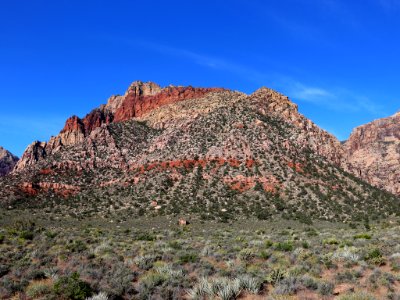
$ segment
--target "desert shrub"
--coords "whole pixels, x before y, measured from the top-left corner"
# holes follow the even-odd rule
[[[361,234],[354,235],[353,238],[356,239],[366,239],[368,240],[372,238],[373,237],[369,234],[365,233],[361,233]]]
[[[189,299],[197,300],[198,299],[204,299],[204,298],[213,294],[212,287],[208,280],[205,278],[200,278],[200,279],[196,286],[191,289],[187,292]]]
[[[166,280],[166,276],[163,274],[151,272],[147,274],[140,280],[139,285],[139,298],[142,299],[149,299],[153,292],[156,287],[162,284]]]
[[[375,300],[377,299],[373,296],[363,292],[358,292],[356,293],[348,294],[340,297],[337,299],[342,300]]]
[[[242,290],[246,290],[248,292],[252,294],[258,294],[261,288],[262,283],[259,279],[246,275],[236,278],[231,279],[226,277],[219,277],[211,279],[201,278],[195,287],[188,291],[188,295],[189,299],[202,299],[206,298],[213,299],[215,296],[221,299],[228,300],[235,299],[239,295]]]
[[[344,248],[336,250],[332,256],[333,259],[340,261],[353,262],[357,262],[360,258],[360,256],[355,252],[358,251],[354,248],[352,248],[344,247]]]
[[[193,263],[197,261],[198,260],[198,256],[194,253],[185,253],[179,256],[179,262],[182,264],[189,263]]]
[[[287,252],[292,251],[294,247],[293,242],[289,241],[285,241],[287,242],[279,242],[274,244],[274,246],[275,250]]]
[[[334,288],[334,284],[333,284],[329,282],[320,282],[318,283],[318,287],[317,289],[318,293],[325,296],[330,295],[333,293]]]
[[[107,275],[103,280],[102,286],[107,287],[107,288],[102,289],[106,292],[111,296],[116,297],[122,297],[123,295],[133,293],[133,286],[132,281],[136,278],[137,274],[131,270],[126,266],[122,263],[118,262],[113,265],[110,271]]]
[[[259,257],[265,260],[268,260],[266,259],[270,258],[271,254],[270,252],[263,250],[262,250],[259,255]]]
[[[151,269],[153,265],[157,258],[157,256],[151,254],[147,254],[149,255],[139,256],[135,257],[134,262],[140,269],[147,270]]]
[[[29,283],[25,280],[18,281],[11,279],[8,277],[4,278],[3,277],[0,283],[0,287],[4,288],[10,295],[23,291],[28,284]]]
[[[29,285],[26,290],[26,293],[28,297],[32,298],[36,298],[41,297],[45,295],[51,294],[52,290],[52,286],[48,283],[50,282],[42,281],[38,281],[40,282],[34,282]]]
[[[300,280],[296,277],[292,276],[288,276],[290,277],[284,278],[278,282],[275,286],[273,293],[277,295],[292,295],[296,293],[299,289],[301,287]]]
[[[45,232],[46,237],[49,237],[47,238],[52,239],[56,237],[57,235],[57,233],[49,230]]]
[[[168,246],[173,249],[177,250],[181,250],[182,248],[182,243],[179,241],[176,240],[168,242]]]
[[[262,281],[257,278],[248,275],[244,275],[244,276],[238,278],[239,280],[241,289],[243,289],[247,291],[252,294],[258,294],[261,288],[262,282]]]
[[[83,300],[92,295],[92,291],[91,287],[88,283],[81,280],[80,279],[79,273],[75,272],[68,276],[63,276],[58,279],[54,285],[54,291],[58,296],[73,300]]]
[[[31,221],[27,221],[17,220],[9,230],[9,233],[16,236],[20,237],[22,239],[28,240],[32,240],[34,236],[35,227],[36,227],[35,223]]]
[[[254,256],[254,254],[252,250],[250,249],[243,249],[239,252],[238,257],[239,259],[243,261],[250,261]]]
[[[86,244],[83,241],[79,240],[74,240],[76,241],[72,241],[66,245],[66,249],[72,252],[82,252],[86,250],[87,248]]]
[[[30,280],[34,280],[45,279],[46,277],[46,276],[43,270],[36,269],[32,269],[31,271],[30,269],[26,276],[26,278]]]
[[[332,245],[338,245],[339,243],[339,241],[335,238],[331,238],[323,240],[323,244]]]
[[[279,268],[275,269],[274,269],[268,274],[267,278],[267,282],[275,286],[277,284],[286,277],[286,272]]]
[[[136,238],[136,240],[141,241],[152,241],[156,240],[156,236],[152,234],[148,233],[139,233]]]
[[[301,282],[302,284],[305,288],[313,290],[317,290],[318,288],[318,282],[313,278],[308,275],[304,275],[301,279]]]
[[[382,254],[379,248],[373,248],[368,251],[364,258],[367,261],[371,263],[379,266],[384,264],[384,262],[385,262]]]

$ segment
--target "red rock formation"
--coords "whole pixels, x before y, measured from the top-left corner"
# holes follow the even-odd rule
[[[148,94],[144,93],[139,85],[137,88],[128,90],[128,92],[121,106],[115,111],[115,122],[128,120],[134,117],[139,117],[161,106],[180,101],[202,97],[206,94],[212,92],[223,91],[223,89],[215,88],[204,88],[182,87],[168,87],[155,94]]]
[[[52,191],[56,194],[65,198],[67,198],[73,195],[76,195],[80,190],[80,188],[76,186],[58,183],[44,182],[35,183],[29,182],[23,182],[20,187],[23,192],[30,196],[35,196],[42,192],[47,192]]]
[[[80,118],[76,116],[71,116],[73,117],[68,118],[63,129],[62,129],[60,133],[63,133],[71,131],[77,131],[84,132],[84,126],[81,119]]]

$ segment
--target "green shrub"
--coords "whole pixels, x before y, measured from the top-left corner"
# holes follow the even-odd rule
[[[336,239],[334,238],[331,238],[323,240],[323,244],[326,245],[324,244],[333,245],[338,245],[339,243],[340,242]]]
[[[196,254],[192,253],[188,253],[181,255],[179,258],[179,262],[182,264],[189,263],[193,263],[197,261],[198,260],[198,256]]]
[[[136,240],[141,241],[152,241],[156,240],[156,237],[153,235],[149,233],[139,233],[137,237],[136,236]]]
[[[373,296],[362,292],[356,292],[358,293],[354,293],[346,295],[340,297],[339,300],[375,300],[377,299]]]
[[[87,248],[86,244],[82,241],[81,240],[77,240],[72,242],[68,244],[67,245],[66,247],[69,251],[74,252],[82,252],[86,250]]]
[[[271,253],[263,250],[262,252],[261,250],[259,257],[265,260],[267,260],[271,255]]]
[[[352,238],[357,239],[368,239],[368,240],[372,238],[373,237],[369,234],[365,233],[361,233],[361,234],[354,235],[354,237]]]
[[[46,231],[45,233],[46,237],[50,238],[51,239],[55,238],[57,235],[57,233],[55,232],[50,231]]]
[[[365,256],[365,260],[371,263],[379,266],[384,264],[385,262],[385,261],[381,252],[380,249],[376,248],[372,248]]]
[[[54,291],[58,296],[73,300],[85,300],[86,298],[91,296],[93,291],[88,283],[83,281],[78,277],[80,277],[79,273],[75,272],[68,276],[64,276],[58,279],[54,285]]]
[[[285,241],[287,242],[283,242],[275,243],[274,246],[275,250],[287,252],[292,251],[294,247],[293,243],[290,241]]]

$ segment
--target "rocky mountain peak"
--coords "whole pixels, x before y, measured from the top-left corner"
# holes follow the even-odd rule
[[[400,160],[400,113],[393,114],[393,116],[376,120],[367,124],[360,126],[354,129],[350,137],[345,143],[346,161],[349,169],[356,175],[374,185],[387,190],[400,196],[400,170],[399,166]]]
[[[18,160],[18,158],[8,151],[0,146],[0,176],[4,176],[8,174],[14,167]]]
[[[395,197],[384,193],[351,176],[341,168],[343,160],[343,148],[338,140],[298,112],[297,105],[287,97],[271,89],[262,88],[249,95],[224,89],[171,86],[160,89],[147,83],[136,82],[125,95],[111,97],[107,104],[93,110],[83,118],[74,116],[69,119],[61,133],[45,143],[36,142],[29,146],[15,169],[15,173],[0,182],[0,202],[15,205],[23,200],[35,205],[62,198],[62,205],[69,202],[80,207],[72,209],[76,213],[94,213],[93,207],[101,207],[100,214],[107,211],[104,206],[112,199],[118,212],[129,208],[130,216],[154,214],[154,207],[150,205],[155,201],[163,214],[169,215],[179,212],[199,212],[198,208],[208,216],[218,219],[222,208],[233,215],[257,214],[263,210],[264,217],[281,213],[293,218],[314,216],[325,219],[347,220],[355,215],[366,216],[376,209],[376,214],[391,213],[399,210]]]
[[[130,94],[131,93],[135,95],[136,96],[152,96],[157,94],[161,92],[162,88],[157,84],[153,82],[150,82],[134,81],[129,87],[127,91],[126,90],[126,94]]]

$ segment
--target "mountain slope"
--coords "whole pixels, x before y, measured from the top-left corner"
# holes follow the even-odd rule
[[[377,120],[354,129],[349,139],[345,144],[346,160],[348,167],[355,175],[380,188],[385,189],[394,194],[400,195],[400,112],[392,116]]]
[[[18,158],[8,151],[1,147],[0,148],[0,176],[4,176],[11,172],[18,160]]]
[[[68,120],[64,129],[47,143],[36,142],[29,147],[11,176],[0,182],[0,198],[5,205],[43,207],[52,211],[65,212],[75,215],[102,215],[117,214],[122,218],[144,215],[175,214],[195,214],[204,219],[225,219],[250,216],[265,218],[278,214],[308,222],[310,217],[332,220],[343,220],[373,218],[399,212],[399,200],[392,195],[373,187],[342,170],[344,155],[341,145],[334,137],[318,127],[299,113],[296,105],[286,97],[270,89],[262,88],[250,95],[221,89],[207,89],[186,87],[170,87],[163,89],[152,83],[135,82],[124,96],[111,97],[108,104],[93,111],[83,119],[75,117]]]

